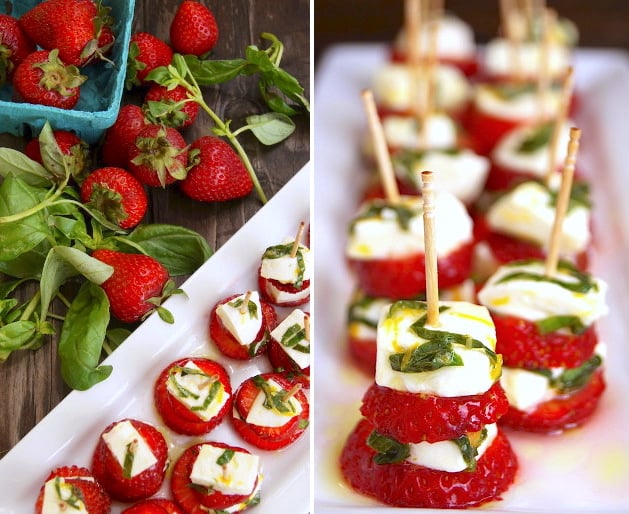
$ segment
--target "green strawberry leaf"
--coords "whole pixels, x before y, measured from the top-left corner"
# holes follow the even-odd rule
[[[260,115],[253,115],[246,118],[247,124],[246,128],[252,131],[258,140],[264,144],[269,146],[280,142],[289,137],[295,131],[295,124],[288,116],[277,112]]]
[[[59,341],[58,351],[61,363],[61,373],[64,380],[73,389],[86,390],[110,376],[112,370],[112,366],[99,366],[100,357],[110,317],[109,310],[109,302],[105,293],[100,287],[88,281],[83,284],[68,310]]]

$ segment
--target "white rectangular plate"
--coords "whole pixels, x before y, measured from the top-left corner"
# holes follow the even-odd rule
[[[168,300],[164,305],[174,314],[175,324],[166,324],[153,314],[104,362],[113,366],[112,375],[105,381],[84,392],[73,391],[17,444],[0,462],[0,514],[23,514],[33,512],[39,490],[50,470],[58,466],[75,464],[89,467],[92,453],[102,430],[111,422],[127,417],[133,417],[163,427],[153,407],[153,386],[159,372],[171,362],[181,357],[202,355],[220,361],[229,372],[234,390],[248,377],[272,370],[266,356],[260,356],[250,361],[236,361],[223,357],[208,339],[209,314],[216,302],[230,295],[257,288],[257,271],[262,254],[267,247],[295,235],[300,221],[309,222],[309,165],[306,165],[224,245],[181,286],[188,296],[178,295]],[[199,438],[179,436],[164,428],[170,448],[171,461],[177,458],[186,446],[202,440],[221,441],[247,448],[261,457],[263,476],[261,503],[254,509],[257,514],[284,512],[307,513],[309,508],[310,472],[309,431],[292,445],[280,451],[271,452],[260,450],[247,444],[235,432],[227,419],[207,436]],[[111,511],[115,514],[121,512],[125,505],[116,503]],[[167,478],[159,496],[169,496]],[[278,308],[278,320],[282,319],[289,311]]]
[[[500,501],[483,507],[482,511],[518,513],[592,513],[629,512],[629,409],[625,394],[629,387],[629,346],[626,341],[628,332],[629,282],[624,260],[629,253],[629,203],[626,199],[629,183],[629,61],[625,53],[609,50],[578,50],[575,63],[576,86],[581,105],[576,123],[582,130],[579,164],[593,184],[596,252],[593,271],[610,284],[609,296],[610,314],[600,325],[601,338],[609,345],[606,372],[608,388],[594,417],[583,427],[558,436],[548,436],[507,432],[521,463],[515,482]],[[315,398],[316,426],[314,453],[315,509],[316,513],[366,512],[397,513],[349,490],[338,471],[338,457],[347,436],[358,420],[362,395],[373,379],[356,370],[348,357],[344,339],[346,309],[354,285],[343,257],[347,224],[355,212],[367,174],[360,159],[360,145],[366,132],[366,120],[360,98],[360,91],[371,86],[372,73],[387,59],[386,45],[344,45],[333,48],[318,65],[316,78],[315,157],[317,171],[314,184],[315,300],[317,349],[315,358],[316,380]]]

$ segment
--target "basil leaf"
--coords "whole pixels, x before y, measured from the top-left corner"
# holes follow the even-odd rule
[[[377,217],[382,217],[384,211],[390,212],[395,216],[395,220],[402,230],[409,230],[411,219],[419,214],[417,211],[403,205],[397,205],[381,202],[376,203],[371,203],[365,211],[360,213],[352,222],[349,229],[351,234],[352,233],[356,224],[362,220]]]
[[[405,352],[393,354],[389,356],[390,365],[393,370],[408,373],[413,373],[431,371],[437,370],[447,366],[463,366],[463,362],[460,356],[454,351],[451,343],[442,341],[429,341],[409,350]]]
[[[235,451],[230,449],[226,449],[219,457],[216,462],[219,466],[224,466],[229,463],[232,459],[235,453]]]
[[[0,326],[0,362],[6,360],[13,351],[20,349],[32,343],[38,336],[37,324],[33,321],[27,320],[22,320]]]
[[[588,382],[593,374],[602,364],[602,358],[598,355],[594,355],[593,357],[577,368],[567,369],[559,376],[552,380],[551,384],[561,393],[564,393],[580,389]]]
[[[101,351],[110,317],[109,308],[109,302],[102,288],[86,280],[81,287],[67,312],[60,336],[58,351],[61,364],[61,374],[64,380],[71,388],[79,390],[86,390],[110,376],[112,370],[112,366],[99,366]]]
[[[531,154],[549,144],[554,128],[554,121],[550,121],[542,124],[533,131],[528,137],[523,140],[517,149],[517,153]]]
[[[568,328],[573,334],[582,334],[587,328],[578,316],[568,315],[561,315],[550,317],[540,320],[535,323],[541,335],[544,335],[564,328]]]
[[[138,244],[146,253],[154,258],[167,268],[170,276],[188,275],[194,272],[213,254],[205,238],[195,231],[174,225],[164,224],[139,225],[127,238]]]
[[[368,436],[367,445],[377,452],[373,459],[376,464],[382,465],[402,462],[410,456],[410,445],[401,443],[393,438],[381,434],[375,430]]]
[[[268,146],[279,143],[289,137],[295,131],[295,123],[286,115],[277,112],[261,115],[253,115],[246,118],[247,126],[253,133],[259,141]]]
[[[587,273],[579,270],[567,261],[560,261],[557,266],[557,270],[575,279],[574,283],[546,276],[545,274],[525,271],[518,271],[507,274],[497,281],[496,284],[507,282],[511,280],[527,280],[540,282],[544,281],[555,284],[569,291],[580,293],[586,293],[592,290],[598,290],[595,279]],[[520,266],[540,261],[530,260],[524,260],[507,264],[507,266]]]
[[[7,178],[10,175],[18,177],[30,186],[43,187],[48,187],[52,185],[49,172],[39,163],[31,159],[22,152],[10,148],[2,147],[0,150],[0,176]]]
[[[47,254],[50,249],[50,245],[47,240],[43,240],[38,246],[31,250],[21,254],[18,258],[8,261],[4,261],[0,260],[0,272],[12,277],[21,278],[28,278],[37,280],[41,277],[41,273]]]

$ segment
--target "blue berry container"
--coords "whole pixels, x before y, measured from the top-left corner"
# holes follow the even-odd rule
[[[49,121],[53,129],[71,130],[88,143],[92,144],[98,141],[108,127],[114,123],[117,117],[124,88],[128,51],[134,14],[135,0],[103,0],[103,5],[111,7],[111,16],[116,20],[113,28],[116,39],[108,58],[112,60],[115,66],[104,61],[94,62],[81,68],[81,73],[87,76],[88,80],[82,85],[80,98],[76,106],[70,110],[13,101],[13,88],[8,84],[0,89],[0,133],[8,133],[19,136],[38,135],[45,122]],[[0,2],[0,12],[11,15],[17,18],[40,2],[36,0],[7,0]]]

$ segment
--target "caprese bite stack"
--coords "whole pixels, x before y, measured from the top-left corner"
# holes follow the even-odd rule
[[[495,353],[495,329],[486,308],[465,302],[440,302],[438,327],[427,324],[427,303],[420,301],[398,301],[385,308],[378,325],[375,382],[364,395],[361,410],[363,417],[350,435],[342,451],[340,462],[342,474],[353,489],[388,504],[401,507],[458,508],[473,506],[498,499],[513,481],[517,467],[517,460],[506,438],[495,423],[508,409],[508,402],[498,382],[501,371],[501,357]]]
[[[479,301],[489,309],[496,326],[498,352],[502,353],[505,365],[501,382],[510,403],[509,411],[500,421],[514,428],[536,432],[557,432],[580,425],[591,416],[605,387],[603,373],[604,345],[599,342],[595,325],[608,311],[605,301],[606,283],[566,262],[560,262],[554,271],[548,272],[545,261],[531,260],[515,262],[501,266],[478,293]]]
[[[301,382],[304,387],[309,387],[310,365],[310,314],[299,309],[294,309],[277,326],[271,333],[268,348],[268,356],[274,370],[286,372],[293,380]]]

